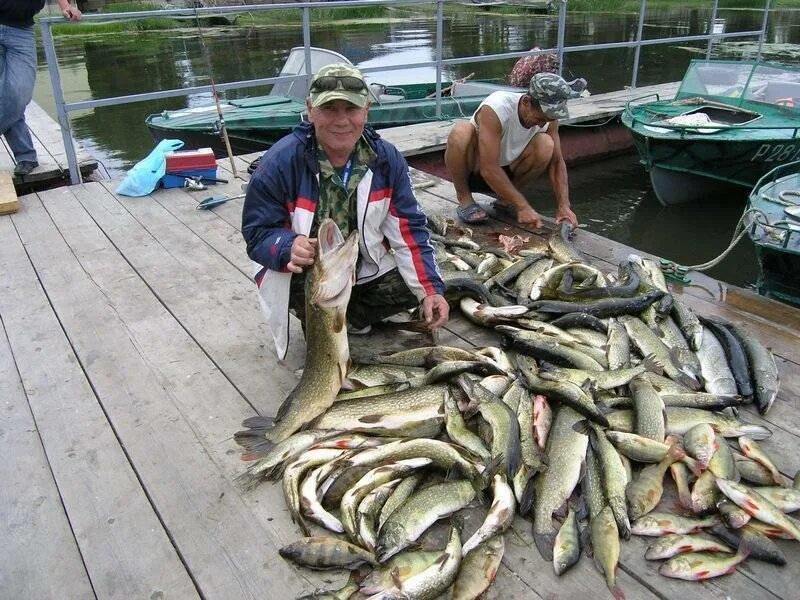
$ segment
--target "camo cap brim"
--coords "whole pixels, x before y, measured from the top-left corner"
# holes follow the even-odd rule
[[[578,79],[568,82],[558,75],[551,73],[537,73],[531,80],[529,88],[530,95],[538,101],[542,111],[548,119],[561,119],[568,118],[567,99],[579,97],[581,93],[586,87],[587,83],[585,79]]]
[[[324,76],[345,77],[345,76],[359,78],[365,85],[363,92],[344,90],[340,83],[336,90],[324,91],[308,94],[312,107],[318,107],[326,103],[336,100],[344,100],[354,105],[362,108],[368,105],[369,97],[366,82],[360,70],[353,66],[345,63],[337,63],[321,67],[311,80],[311,88],[317,79]]]

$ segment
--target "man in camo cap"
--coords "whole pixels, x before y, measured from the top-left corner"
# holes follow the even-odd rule
[[[425,216],[415,198],[406,162],[400,152],[368,126],[369,90],[361,72],[352,65],[342,63],[323,66],[312,78],[307,99],[308,122],[302,123],[263,154],[248,186],[242,216],[242,231],[250,258],[254,261],[254,277],[279,358],[285,357],[289,341],[288,314],[291,309],[304,324],[305,310],[305,274],[317,259],[317,232],[322,219],[331,218],[345,236],[358,229],[360,254],[357,264],[357,277],[347,309],[348,331],[352,334],[369,334],[372,324],[407,309],[419,307],[421,316],[432,330],[445,324],[450,310],[443,295],[444,285],[436,263]]]
[[[473,192],[482,192],[495,195],[498,199],[493,208],[515,213],[518,223],[538,228],[542,226],[541,218],[520,191],[527,183],[547,172],[554,193],[556,204],[556,223],[566,221],[577,227],[577,218],[570,206],[567,172],[561,150],[557,120],[568,117],[567,100],[579,96],[586,86],[586,80],[580,79],[570,82],[553,73],[538,73],[531,79],[528,91],[524,93],[500,91],[490,94],[480,105],[470,120],[456,123],[449,134],[445,157],[445,163],[451,174],[459,204],[457,214],[465,223],[474,224],[485,222],[488,214],[474,201]]]

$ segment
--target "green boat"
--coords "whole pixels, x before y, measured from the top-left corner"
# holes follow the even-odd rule
[[[621,120],[630,131],[642,162],[649,172],[652,186],[659,201],[666,206],[703,199],[726,188],[751,189],[760,177],[778,165],[800,159],[800,68],[780,64],[754,61],[692,60],[674,99],[649,101],[642,97],[627,102]]]
[[[436,116],[436,83],[404,83],[396,85],[387,85],[380,82],[375,73],[366,74],[372,99],[369,116],[369,123],[377,129],[433,121],[469,117],[487,95],[496,90],[523,91],[517,88],[479,81],[442,82],[443,96],[441,100],[441,114]],[[301,80],[274,84],[268,95],[221,102],[221,106],[226,128],[234,154],[243,154],[265,149],[285,135],[305,117],[306,84]],[[179,139],[185,142],[187,147],[212,147],[219,158],[227,154],[220,136],[220,125],[216,107],[213,105],[169,111],[147,116],[146,123],[156,141],[164,139]],[[320,48],[311,48],[311,71],[315,72],[324,65],[341,62],[352,63],[340,53]],[[305,51],[302,46],[292,49],[279,75],[296,75],[305,73]],[[415,69],[407,69],[402,74],[407,79],[414,76]],[[397,77],[397,71],[387,70],[383,77]],[[362,62],[361,67],[372,66]]]
[[[761,178],[750,194],[746,216],[747,231],[754,245],[760,269],[757,287],[759,293],[800,307],[800,160],[787,164],[778,166]]]

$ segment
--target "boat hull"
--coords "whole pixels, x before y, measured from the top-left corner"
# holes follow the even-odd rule
[[[749,197],[746,218],[747,232],[754,245],[759,265],[759,275],[756,288],[760,294],[800,306],[800,220],[798,216],[800,202],[800,161],[775,168],[758,182]]]
[[[800,156],[800,139],[771,140],[761,139],[739,141],[715,138],[688,137],[684,139],[664,139],[647,136],[633,130],[632,136],[641,161],[649,172],[653,188],[659,201],[665,206],[701,200],[708,195],[740,186],[742,190],[751,189],[762,176],[781,163],[788,162]]]
[[[766,246],[756,244],[756,253],[759,264],[759,276],[757,282],[757,290],[759,294],[779,300],[800,307],[800,255],[793,253],[788,253]]]

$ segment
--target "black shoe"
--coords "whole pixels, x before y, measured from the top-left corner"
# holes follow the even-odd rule
[[[16,176],[25,176],[30,174],[33,170],[39,166],[39,164],[37,161],[23,160],[18,162],[14,169],[13,174]]]

